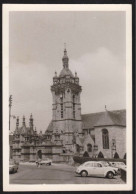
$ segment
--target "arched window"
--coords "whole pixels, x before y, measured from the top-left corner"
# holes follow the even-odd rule
[[[63,96],[61,94],[60,99],[61,112],[61,118],[63,118]]]
[[[73,95],[73,118],[75,118],[75,95]]]
[[[102,135],[103,145],[103,149],[109,149],[109,134],[107,129],[102,129]]]
[[[87,145],[87,150],[88,152],[92,152],[92,145],[90,144]]]
[[[42,151],[40,150],[37,152],[38,158],[42,159]]]

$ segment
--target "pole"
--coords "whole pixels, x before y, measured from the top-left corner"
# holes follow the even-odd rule
[[[10,129],[10,124],[11,112],[11,106],[9,106],[9,131]]]
[[[12,100],[12,95],[10,95],[9,100],[9,131],[10,129],[10,125],[11,113]]]

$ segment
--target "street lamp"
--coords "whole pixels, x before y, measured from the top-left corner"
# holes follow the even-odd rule
[[[9,131],[10,129],[10,125],[11,113],[12,100],[12,95],[10,95],[9,98]]]

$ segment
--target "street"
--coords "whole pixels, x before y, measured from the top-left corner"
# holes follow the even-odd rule
[[[18,172],[13,174],[10,174],[10,184],[123,184],[125,183],[121,180],[119,175],[114,177],[114,179],[103,178],[93,177],[81,177],[75,174],[75,167],[65,164],[53,164],[50,166],[42,166],[39,168],[37,168],[35,164],[20,164],[19,167]]]

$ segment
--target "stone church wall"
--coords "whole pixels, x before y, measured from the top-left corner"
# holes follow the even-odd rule
[[[126,129],[125,127],[117,126],[109,126],[105,127],[96,127],[95,130],[95,145],[98,145],[98,149],[97,154],[101,151],[103,154],[105,158],[111,158],[113,157],[112,152],[112,140],[115,139],[116,143],[116,151],[121,159],[122,158],[123,158],[126,152]],[[107,129],[109,133],[109,149],[103,149],[102,133],[102,129]]]

